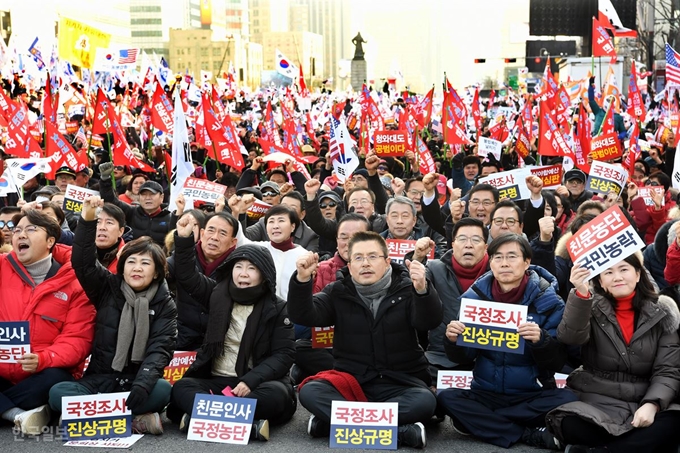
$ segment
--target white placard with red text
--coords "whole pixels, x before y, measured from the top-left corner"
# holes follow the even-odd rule
[[[407,253],[412,252],[415,248],[416,241],[414,240],[390,239],[386,239],[389,255],[392,261],[402,264],[404,263],[404,258]],[[434,248],[432,248],[428,259],[434,259]]]
[[[220,184],[211,182],[207,180],[189,177],[186,181],[181,193],[183,194],[186,201],[199,201],[214,204],[219,197],[225,195],[227,187]]]
[[[473,378],[473,371],[445,370],[438,370],[437,381],[437,387],[436,385],[437,391],[451,388],[464,389],[470,389]]]
[[[557,188],[561,185],[562,179],[562,164],[546,166],[533,167],[529,167],[532,175],[540,177],[543,181],[543,189],[552,190]]]
[[[638,194],[644,201],[646,206],[654,206],[654,202],[652,198],[652,193],[656,192],[656,193],[662,195],[661,206],[665,206],[665,191],[663,187],[657,186],[648,186],[644,187],[640,187],[638,190]]]
[[[258,220],[266,214],[268,210],[273,206],[259,199],[255,199],[253,204],[249,208],[246,213],[248,217],[252,222]]]
[[[618,205],[614,205],[581,228],[567,243],[568,250],[574,264],[580,264],[591,271],[589,278],[592,278],[636,252],[644,248],[645,244],[623,213]]]

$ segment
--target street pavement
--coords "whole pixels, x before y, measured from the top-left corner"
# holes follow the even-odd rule
[[[186,434],[180,432],[177,426],[164,419],[164,434],[159,436],[146,435],[131,448],[132,451],[148,453],[224,452],[227,448],[229,452],[294,453],[314,453],[322,451],[330,451],[327,439],[311,439],[306,432],[309,413],[299,405],[297,411],[293,419],[284,426],[272,428],[269,442],[261,442],[253,441],[249,446],[225,445],[205,442],[187,441]],[[545,451],[518,444],[509,450],[489,445],[454,432],[447,417],[445,422],[427,427],[427,448],[421,451],[443,453],[484,453],[513,451],[512,453]],[[0,453],[27,452],[34,453],[81,450],[97,453],[122,451],[113,449],[77,447],[64,447],[60,441],[46,441],[43,437],[25,438],[15,437],[9,425],[3,425],[0,429]],[[403,446],[399,451],[418,451]],[[376,451],[374,450],[352,450],[356,451]]]

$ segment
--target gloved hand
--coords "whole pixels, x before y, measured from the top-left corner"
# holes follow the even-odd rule
[[[590,85],[594,85],[595,83],[595,76],[591,76],[593,77],[590,77],[589,82]]]
[[[463,161],[466,156],[465,153],[462,152],[457,154],[452,158],[452,167],[457,170],[462,170],[463,166]]]
[[[109,162],[105,162],[105,163],[100,164],[99,169],[102,181],[103,180],[107,180],[111,179],[111,175],[113,171],[114,167],[113,163]]]
[[[146,389],[139,385],[133,385],[130,392],[126,402],[126,406],[134,413],[141,407],[145,404],[149,396],[149,394]]]

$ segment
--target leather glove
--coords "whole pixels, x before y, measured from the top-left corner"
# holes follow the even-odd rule
[[[130,392],[126,402],[126,406],[134,413],[141,407],[145,404],[149,396],[149,394],[146,389],[139,385],[133,385]]]
[[[452,164],[453,168],[457,170],[461,170],[463,167],[463,160],[466,156],[466,154],[462,152],[457,154],[452,158]]]
[[[590,77],[589,82],[590,85],[594,85],[595,83],[595,76],[591,76],[593,77]]]
[[[100,174],[102,180],[107,180],[111,179],[111,175],[113,171],[114,167],[113,163],[109,162],[105,162],[105,163],[100,164],[99,168]]]

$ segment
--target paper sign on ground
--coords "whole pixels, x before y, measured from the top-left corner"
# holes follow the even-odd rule
[[[490,153],[495,157],[498,162],[501,158],[502,144],[500,141],[493,139],[485,137],[480,137],[478,145],[478,156],[486,157]]]
[[[405,255],[415,249],[416,240],[389,239],[385,239],[388,247],[389,256],[395,263],[403,264]],[[434,259],[434,248],[432,248],[430,254],[428,255],[428,259]]]
[[[621,210],[618,205],[614,205],[581,228],[567,243],[568,250],[574,264],[580,264],[591,271],[590,275],[591,279],[610,267],[616,264],[645,246],[644,242],[637,233]]]
[[[129,392],[119,392],[117,393],[109,393],[67,397],[62,397],[62,419],[61,426],[65,430],[66,438],[70,440],[83,440],[127,437],[131,436],[132,413],[126,406],[126,402]]]
[[[586,182],[586,189],[600,194],[607,195],[610,191],[614,191],[618,196],[626,183],[628,176],[628,172],[619,165],[614,165],[599,161],[593,161],[591,165],[591,169]]]
[[[329,326],[327,327],[313,327],[311,334],[311,340],[312,348],[333,348],[334,326]]]
[[[100,196],[99,192],[69,184],[66,190],[63,205],[63,209],[65,212],[69,212],[77,214],[81,214],[83,201],[90,196]]]
[[[229,397],[218,395],[196,394],[187,439],[230,444],[246,445],[249,440],[257,400],[249,398]]]
[[[346,401],[332,401],[330,444],[330,448],[367,449],[397,450],[398,403],[377,403]]]
[[[113,438],[99,439],[84,441],[70,441],[65,443],[64,446],[79,447],[113,448],[122,449],[126,449],[130,448],[139,440],[144,436],[141,434],[134,434],[129,437],[123,438]]]
[[[438,370],[437,383],[437,390],[441,390],[450,388],[465,389],[470,389],[473,378],[473,371],[445,370]]]
[[[458,336],[457,344],[462,346],[513,353],[522,354],[524,349],[524,340],[517,332],[518,327],[529,320],[527,314],[527,306],[469,299],[463,298],[461,302],[459,321],[465,324],[465,330],[463,334]]]
[[[163,378],[167,380],[172,385],[184,376],[184,374],[195,360],[196,356],[196,351],[175,351],[172,359],[168,365],[164,369],[164,374]]]
[[[29,321],[10,321],[8,322],[0,322],[0,363],[17,363],[17,359],[21,359],[26,354],[31,352]]]
[[[530,198],[531,193],[526,184],[526,178],[532,174],[529,168],[523,168],[502,172],[492,174],[479,180],[479,184],[485,183],[496,187],[499,191],[499,198],[507,198],[511,200],[521,200]]]

